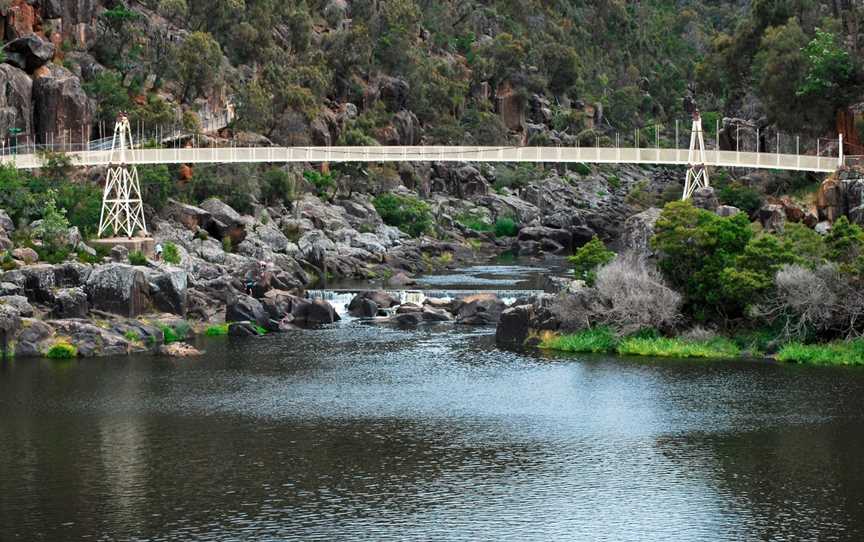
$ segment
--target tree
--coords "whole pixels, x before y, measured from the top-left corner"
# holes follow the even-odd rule
[[[615,259],[615,253],[606,249],[605,245],[598,237],[594,236],[590,241],[578,249],[574,255],[567,259],[573,265],[575,277],[579,280],[584,281],[587,285],[592,286],[597,278],[597,269],[609,263]]]
[[[738,256],[742,254],[753,236],[748,219],[742,212],[733,217],[720,217],[713,213],[695,207],[687,200],[666,204],[655,226],[655,235],[651,243],[658,256],[658,266],[672,286],[685,294],[686,301],[693,314],[703,318],[712,312],[721,315],[738,308],[737,301],[728,299],[722,286],[722,275],[725,269],[736,266]]]
[[[185,20],[188,16],[189,10],[186,0],[160,0],[158,6],[158,10],[160,14],[168,19],[179,21]]]
[[[120,74],[112,70],[105,70],[96,75],[93,79],[84,84],[84,89],[89,97],[94,99],[97,105],[96,120],[110,126],[114,122],[121,111],[129,111],[131,104],[128,93],[123,85],[123,80]]]
[[[295,181],[291,174],[280,168],[272,168],[265,172],[262,179],[262,197],[266,203],[271,204],[279,202],[288,203],[292,201],[295,197]]]
[[[212,87],[218,81],[222,59],[222,51],[219,44],[209,32],[192,32],[183,42],[176,46],[173,59],[175,75],[182,87],[181,97],[183,101],[195,98]]]
[[[571,48],[559,43],[551,43],[544,50],[542,56],[549,83],[549,88],[555,95],[561,95],[565,93],[578,82],[578,58],[575,51]]]
[[[812,104],[805,104],[798,89],[805,77],[807,69],[807,61],[801,49],[807,44],[807,38],[797,20],[792,18],[785,25],[767,28],[762,38],[760,47],[753,64],[753,79],[757,81],[759,95],[766,107],[770,116],[784,129],[797,129],[802,127],[803,112]]]
[[[386,193],[378,196],[373,200],[373,204],[384,222],[388,225],[396,227],[413,237],[419,237],[428,231],[433,225],[431,210],[425,202],[410,196],[404,196],[391,193]]]
[[[34,232],[42,241],[47,252],[52,253],[56,253],[62,249],[66,242],[66,237],[70,227],[65,210],[57,208],[55,198],[57,194],[53,191],[49,191],[46,198],[42,215],[42,220],[36,228]]]
[[[799,89],[799,94],[806,96],[822,95],[826,93],[835,94],[851,81],[854,74],[854,69],[850,55],[837,42],[837,38],[833,33],[817,30],[815,38],[805,47],[803,51],[807,61],[807,73],[803,83]]]

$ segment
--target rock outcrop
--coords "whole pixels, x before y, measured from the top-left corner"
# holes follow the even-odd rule
[[[80,81],[71,71],[51,63],[45,71],[36,77],[33,86],[34,116],[34,129],[39,143],[67,144],[82,144],[90,139],[90,127],[92,123],[93,110],[89,99],[82,88]]]
[[[149,303],[149,288],[147,279],[142,269],[128,265],[114,263],[95,268],[90,274],[85,285],[85,289],[92,308],[98,310],[130,318],[136,317],[142,314],[147,310]]]

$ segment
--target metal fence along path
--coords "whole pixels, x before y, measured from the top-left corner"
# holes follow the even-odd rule
[[[691,166],[690,149],[581,147],[507,147],[437,146],[373,146],[369,147],[215,147],[140,149],[126,150],[127,165],[164,164],[270,163],[409,162],[496,162],[630,164]],[[843,166],[842,156],[825,156],[756,152],[705,150],[705,166],[757,169],[792,170],[830,173]],[[76,166],[102,166],[112,165],[112,150],[87,150],[67,153]],[[42,166],[42,157],[38,154],[5,155],[0,160],[5,164],[11,164],[20,169],[34,169]]]

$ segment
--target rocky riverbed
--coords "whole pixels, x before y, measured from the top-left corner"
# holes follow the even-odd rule
[[[253,214],[244,215],[214,197],[195,205],[172,201],[158,211],[148,208],[148,224],[157,243],[177,246],[176,263],[148,261],[145,265],[132,265],[128,254],[118,246],[99,264],[82,263],[73,259],[59,264],[43,263],[33,249],[14,246],[15,224],[0,215],[0,242],[10,255],[0,278],[0,309],[7,348],[17,356],[44,356],[56,343],[72,344],[80,356],[112,355],[149,350],[212,326],[229,323],[231,335],[249,335],[332,323],[340,317],[327,301],[305,299],[306,288],[322,288],[331,280],[350,279],[367,283],[370,289],[409,287],[418,274],[480,262],[508,250],[527,257],[551,253],[568,254],[595,235],[612,242],[620,238],[626,219],[635,212],[623,200],[638,182],[660,191],[677,178],[674,171],[630,168],[585,173],[551,170],[518,191],[491,188],[495,172],[464,164],[437,164],[429,168],[416,166],[388,191],[422,199],[431,207],[435,224],[431,233],[414,239],[397,228],[385,224],[372,202],[372,194],[359,192],[325,201],[307,189],[288,207],[255,205]],[[453,302],[395,306],[392,300],[368,295],[352,302],[352,314],[387,319],[401,325],[450,320],[461,324],[494,325],[507,306],[489,297]],[[467,227],[458,218],[466,214],[493,225],[499,217],[511,218],[518,226],[516,237],[502,238]],[[71,249],[93,253],[74,228],[67,237]]]

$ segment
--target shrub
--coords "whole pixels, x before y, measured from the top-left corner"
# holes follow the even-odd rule
[[[208,327],[205,332],[205,335],[209,337],[214,337],[227,336],[229,332],[229,324],[225,323],[226,324],[215,325]]]
[[[591,323],[607,325],[623,334],[627,334],[646,329],[671,329],[680,319],[681,295],[667,286],[657,272],[649,268],[644,257],[640,255],[620,256],[597,271],[595,285],[599,299],[591,305],[589,312]]]
[[[571,168],[580,175],[584,176],[588,175],[592,173],[591,167],[584,163],[575,163]]]
[[[391,193],[385,193],[376,197],[373,202],[374,206],[384,222],[389,225],[397,227],[406,233],[414,237],[418,237],[429,230],[433,223],[430,207],[426,203],[414,197],[398,195]]]
[[[167,344],[184,341],[188,338],[190,331],[189,325],[184,322],[179,322],[173,326],[165,325],[161,325],[159,326],[163,333],[164,337],[164,343]]]
[[[50,347],[45,356],[50,359],[56,359],[60,360],[67,359],[74,359],[78,354],[77,347],[65,341],[61,341],[56,343]]]
[[[761,207],[762,201],[762,195],[756,190],[745,186],[737,182],[733,182],[720,189],[718,196],[720,201],[724,204],[734,206],[740,209],[751,216]]]
[[[779,361],[822,365],[864,365],[864,340],[859,339],[854,341],[815,345],[807,345],[800,343],[793,343],[785,345],[776,356]]]
[[[325,174],[315,170],[308,170],[303,173],[303,177],[315,188],[317,195],[325,199],[329,199],[331,196],[329,192],[334,187],[336,183],[333,175],[329,173]]]
[[[496,237],[515,237],[518,233],[518,227],[516,222],[512,218],[506,217],[501,217],[496,220],[494,231]]]
[[[494,226],[487,221],[486,218],[481,215],[471,212],[466,212],[456,217],[456,221],[467,228],[479,232],[493,232]]]
[[[162,256],[165,262],[173,265],[177,265],[181,263],[181,259],[178,247],[174,243],[170,242],[166,242],[163,246],[163,254]]]
[[[128,341],[133,342],[137,342],[141,340],[141,336],[140,335],[137,331],[133,330],[130,329],[130,330],[125,331],[124,336]]]
[[[599,328],[587,329],[573,334],[563,335],[556,335],[548,337],[541,342],[540,348],[545,349],[577,353],[608,353],[614,351],[616,344],[616,339],[614,334],[608,327],[597,327]]]
[[[148,262],[146,256],[142,252],[138,251],[131,251],[128,255],[128,259],[131,265],[136,266],[146,266]]]
[[[573,266],[576,279],[585,281],[589,285],[593,285],[596,275],[596,269],[601,266],[607,264],[615,258],[615,253],[606,249],[605,245],[596,235],[593,239],[577,250],[575,254],[567,259]]]

